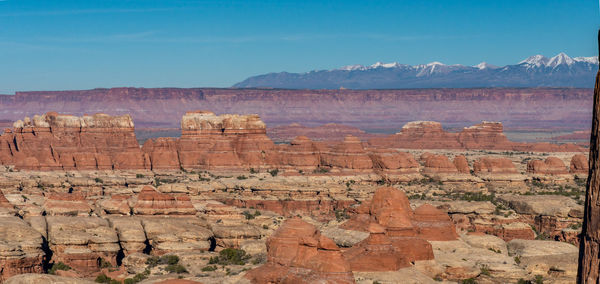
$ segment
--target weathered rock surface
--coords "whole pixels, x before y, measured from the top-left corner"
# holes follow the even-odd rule
[[[120,249],[118,236],[115,230],[110,228],[107,220],[96,217],[79,217],[49,216],[46,217],[48,229],[48,241],[50,249],[53,251],[52,260],[54,263],[62,262],[68,265],[78,272],[85,273],[94,272],[100,270],[101,259],[116,267],[116,256]]]
[[[132,210],[134,214],[139,215],[192,215],[196,214],[196,210],[192,204],[189,197],[186,195],[175,196],[170,194],[160,193],[150,186],[144,186],[141,192],[137,195],[137,199],[134,203]]]
[[[570,172],[574,174],[582,174],[587,175],[589,171],[589,168],[588,159],[585,155],[581,154],[577,154],[572,157],[570,165]]]
[[[42,250],[43,241],[41,234],[36,231],[25,222],[17,217],[0,217],[0,282],[14,275],[26,273],[43,273],[42,265],[45,254]]]
[[[348,262],[344,259],[340,250],[332,240],[320,234],[314,226],[298,219],[289,219],[267,240],[267,264],[247,272],[246,277],[254,283],[317,283],[321,282],[330,283],[355,283],[351,268]]]
[[[28,273],[14,276],[8,279],[4,284],[37,284],[41,283],[48,284],[92,284],[97,282],[89,281],[84,279],[78,278],[64,277],[55,275],[43,274],[34,274]]]

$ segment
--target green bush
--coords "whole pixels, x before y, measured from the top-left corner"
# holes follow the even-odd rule
[[[54,263],[50,269],[48,271],[49,274],[55,274],[56,271],[59,270],[67,271],[72,269],[71,267],[67,265],[62,262],[57,262],[59,263]]]
[[[477,283],[474,278],[467,278],[469,279],[465,279],[460,282],[463,284],[477,284]]]
[[[279,171],[279,169],[274,169],[272,170],[267,171],[272,175],[270,176],[273,176],[274,177],[278,175]]]
[[[96,178],[93,180],[97,183],[103,183],[103,180],[100,178]]]
[[[214,266],[206,266],[201,269],[202,271],[206,272],[213,271],[217,270],[217,267],[213,265]]]
[[[111,268],[112,266],[113,265],[109,262],[104,260],[105,259],[100,258],[100,268]]]
[[[131,278],[126,278],[125,280],[124,278],[123,284],[134,284],[138,282],[136,282]]]
[[[165,255],[160,257],[155,256],[151,257],[146,260],[146,264],[150,267],[154,267],[158,265],[162,265],[166,264],[169,265],[173,265],[178,264],[180,258],[176,255]]]
[[[95,282],[100,283],[110,283],[112,279],[104,274],[103,274],[96,276]]]
[[[178,274],[182,273],[186,273],[188,272],[186,268],[183,266],[179,264],[170,264],[164,269],[168,272],[173,273],[178,273]]]
[[[219,252],[219,256],[211,257],[209,260],[209,264],[230,265],[242,265],[246,264],[246,262],[251,256],[246,254],[245,250],[231,248],[227,248]]]
[[[237,176],[238,181],[239,180],[244,180],[249,178],[243,175],[239,175],[241,176]]]
[[[136,178],[143,178],[146,176],[142,174],[137,173],[139,174],[136,174]]]
[[[261,215],[262,214],[258,211],[253,212],[255,213],[250,213],[250,212],[246,210],[247,211],[243,211],[242,213],[248,221],[249,220],[254,219],[256,217]]]

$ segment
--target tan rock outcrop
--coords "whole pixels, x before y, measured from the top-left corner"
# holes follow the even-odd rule
[[[120,249],[118,236],[115,230],[110,227],[107,220],[96,217],[79,217],[50,216],[46,217],[48,229],[48,241],[50,249],[53,251],[52,262],[62,262],[68,265],[78,272],[85,274],[95,272],[100,270],[101,260],[105,261],[116,267],[116,255]]]
[[[14,275],[26,273],[43,273],[43,268],[42,266],[45,254],[42,249],[43,244],[42,235],[36,231],[25,222],[17,217],[0,217],[0,282],[1,282]]]

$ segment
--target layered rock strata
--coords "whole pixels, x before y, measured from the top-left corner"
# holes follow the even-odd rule
[[[17,168],[31,170],[100,170],[123,169],[144,169],[150,166],[139,146],[135,137],[133,121],[129,115],[117,116],[111,116],[104,114],[87,115],[80,117],[50,112],[40,116],[36,115],[31,118],[27,117],[14,123],[12,130],[8,129],[0,137],[0,162],[5,165],[13,165]]]
[[[0,217],[0,283],[14,275],[26,273],[42,273],[43,269],[42,265],[46,254],[42,251],[43,243],[42,235],[31,227],[24,221],[16,217]]]

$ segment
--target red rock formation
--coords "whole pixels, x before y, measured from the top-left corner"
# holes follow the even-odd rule
[[[281,145],[278,150],[281,157],[281,164],[287,166],[297,169],[308,170],[312,170],[316,168],[320,165],[320,161],[319,150],[316,144],[308,138],[304,136],[298,136],[288,145]]]
[[[341,227],[345,229],[363,231],[367,231],[371,223],[376,223],[382,226],[386,229],[386,235],[391,241],[393,246],[405,256],[409,261],[433,259],[433,253],[431,245],[418,233],[421,231],[427,236],[435,236],[448,233],[450,228],[447,221],[435,214],[423,214],[420,222],[415,219],[414,213],[411,208],[407,196],[400,190],[390,187],[378,188],[375,193],[371,202],[363,202],[359,207],[355,209],[354,215],[346,222]],[[441,220],[438,225],[435,223],[434,219]]]
[[[413,223],[417,230],[417,234],[421,237],[429,241],[443,241],[456,240],[458,237],[454,224],[450,217],[444,212],[429,204],[425,204],[415,209]]]
[[[427,174],[437,174],[441,173],[446,174],[459,173],[454,163],[451,162],[448,157],[444,155],[439,155],[431,154],[426,156],[425,157],[425,161],[424,165],[425,167],[423,171]]]
[[[256,283],[355,283],[351,268],[348,262],[344,259],[340,250],[332,240],[320,234],[316,227],[301,220],[293,218],[286,221],[267,241],[267,263],[262,266],[247,272],[245,277]]]
[[[514,174],[518,173],[516,168],[512,161],[506,158],[502,157],[484,157],[480,158],[473,163],[473,169],[476,174],[480,173],[503,174]]]
[[[589,170],[588,158],[585,155],[581,154],[577,154],[572,157],[570,165],[570,172],[574,174],[588,174]]]
[[[388,149],[373,149],[368,152],[370,157],[373,162],[374,169],[382,170],[385,172],[400,174],[417,174],[419,171],[419,165],[418,163],[411,154],[404,152],[399,152],[394,150]]]
[[[532,160],[527,163],[527,173],[546,175],[560,175],[568,173],[565,165],[561,159],[554,157],[548,157],[545,161],[539,160]]]
[[[454,158],[453,163],[459,173],[468,174],[470,173],[470,170],[468,162],[465,156],[463,155],[459,155]]]
[[[133,123],[129,115],[119,116],[110,116],[103,114],[79,117],[54,113],[48,113],[41,116],[36,115],[31,119],[27,117],[14,123],[14,129],[0,136],[0,160],[3,164],[12,165],[19,169],[40,170],[70,170],[143,169],[149,167],[149,163],[140,149],[133,130]]]
[[[164,138],[159,138],[153,139],[149,139],[143,144],[142,151],[148,155],[151,163],[152,170],[171,169],[176,169],[180,168],[180,162],[178,152],[178,140],[173,138]]]
[[[385,235],[385,228],[379,224],[371,223],[368,228],[370,234],[368,238],[355,245],[343,253],[344,258],[348,261],[351,267],[352,271],[396,271],[401,268],[410,266],[410,262],[401,251],[399,251],[392,245],[392,241]]]
[[[373,168],[373,162],[364,149],[361,142],[358,138],[351,136],[346,136],[343,142],[332,147],[324,152],[321,153],[321,164],[325,166],[349,169],[362,170]]]
[[[237,199],[231,199],[221,200],[223,203],[243,208],[255,208],[255,209],[271,211],[284,216],[289,217],[300,215],[308,215],[320,219],[324,217],[328,218],[332,216],[336,210],[342,210],[357,202],[353,200],[343,200],[321,199],[318,198],[305,200],[279,200],[257,199]]]
[[[43,242],[40,233],[33,229],[26,222],[16,217],[13,216],[9,217],[0,217],[0,283],[13,275],[28,273],[43,273],[43,267],[44,253],[42,249]]]
[[[189,196],[175,196],[158,192],[152,186],[144,186],[141,192],[137,196],[137,200],[133,206],[133,213],[137,215],[195,215],[196,211],[191,202]]]

